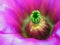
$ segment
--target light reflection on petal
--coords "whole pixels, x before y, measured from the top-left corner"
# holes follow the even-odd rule
[[[6,21],[3,15],[0,15],[0,31],[2,31],[5,27],[6,29],[7,23],[6,25]]]
[[[0,11],[4,11],[6,7],[7,7],[9,6],[5,4],[1,4],[0,7]]]
[[[60,29],[57,29],[56,35],[57,34],[59,38],[60,36]]]

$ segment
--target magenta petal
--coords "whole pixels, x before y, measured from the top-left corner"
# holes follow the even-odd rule
[[[53,28],[55,36],[60,40],[60,21],[58,21]]]
[[[19,8],[21,5],[17,7],[17,5],[14,4],[17,4],[16,2],[13,1],[13,0],[2,0],[3,3],[6,3],[8,5],[8,8],[6,10],[4,10],[1,12],[1,10],[0,10],[0,13],[2,13],[0,14],[1,17],[1,14],[3,15],[3,18],[5,19],[4,21],[4,24],[6,22],[6,26],[4,26],[4,28],[1,28],[1,30],[0,30],[0,45],[60,45],[59,42],[60,40],[57,39],[56,37],[52,36],[47,40],[42,41],[42,40],[30,39],[30,38],[25,39],[27,38],[24,39],[20,36],[21,34],[17,34],[17,32],[15,32],[16,30],[21,30],[20,28],[22,27],[19,25],[21,22],[20,20],[22,20],[20,19],[21,17],[24,18],[20,15],[21,11],[19,11]],[[43,4],[45,5],[46,2],[45,3],[44,2],[42,3],[43,11],[41,10],[42,13],[44,13],[46,11],[44,10],[45,6],[43,6]],[[23,1],[25,0],[23,0],[23,1],[22,0],[17,0],[17,1],[22,1],[22,2],[18,2],[23,4],[24,3]],[[20,18],[19,18],[20,20],[17,20],[17,16],[20,17]],[[37,8],[40,6],[36,7],[38,4],[36,4],[36,6],[35,6],[36,8],[35,9]],[[31,5],[29,4],[30,6],[32,6],[32,4]],[[27,13],[29,10],[27,10]],[[32,2],[33,3],[34,1]],[[33,8],[31,7],[31,8]],[[31,10],[32,11],[32,9]],[[27,1],[27,0],[26,0]],[[32,0],[31,0],[32,1]],[[44,0],[43,1],[44,1]],[[37,1],[38,2],[38,1]],[[23,2],[23,3],[22,3]],[[25,8],[25,7],[24,7]],[[17,8],[18,8],[18,9]],[[24,16],[24,15],[23,15]],[[6,21],[5,21],[6,20]],[[19,21],[20,21],[20,22]],[[1,23],[0,24],[1,24]],[[7,28],[7,29],[6,29]],[[3,30],[3,31],[2,31]],[[12,31],[12,32],[11,32]]]
[[[55,23],[60,20],[60,0],[50,0],[49,7],[49,13],[50,19],[51,19],[53,23]]]

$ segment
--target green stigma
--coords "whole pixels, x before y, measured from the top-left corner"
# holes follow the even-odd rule
[[[31,20],[34,24],[38,24],[40,21],[41,17],[41,13],[37,10],[33,11],[30,17]]]

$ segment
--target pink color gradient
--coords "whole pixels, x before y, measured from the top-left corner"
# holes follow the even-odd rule
[[[31,38],[27,38],[21,37],[23,36],[19,33],[17,32],[21,32],[22,28],[21,30],[23,22],[23,21],[26,17],[30,15],[30,14],[33,10],[37,9],[41,11],[42,15],[45,15],[47,13],[48,9],[47,7],[48,7],[49,0],[44,1],[46,0],[37,0],[39,1],[35,0],[0,0],[0,45],[60,45],[60,41],[59,38],[58,38],[60,36],[58,35],[58,37],[56,36],[57,34],[55,33],[52,34],[49,38],[49,39],[42,41],[44,40],[38,40]],[[57,29],[56,33],[57,31],[58,31]]]

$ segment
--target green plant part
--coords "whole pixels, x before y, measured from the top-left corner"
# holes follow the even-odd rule
[[[38,24],[40,22],[41,18],[42,17],[40,12],[38,10],[34,10],[36,11],[33,11],[30,17],[31,21],[35,24]]]

